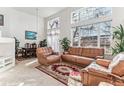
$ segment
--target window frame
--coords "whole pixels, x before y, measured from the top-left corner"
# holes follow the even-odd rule
[[[72,13],[81,9],[81,8],[78,9],[74,11],[71,12],[71,46],[73,46],[73,32],[72,32],[72,28],[81,27],[82,26],[90,25],[90,24],[92,25],[92,24],[102,23],[103,22],[111,21],[111,26],[112,26],[112,8],[111,8],[111,15],[110,16],[98,17],[98,18],[95,18],[90,20],[82,20],[82,21],[78,21],[78,22],[72,23]],[[97,39],[97,47],[100,48],[100,31],[98,30],[98,39]],[[81,36],[79,35],[79,39],[78,39],[78,46],[74,46],[74,47],[83,47],[81,46],[80,41],[82,41],[80,40],[81,39]],[[111,36],[110,36],[110,47],[111,47],[111,42],[112,42],[112,31],[111,30],[112,27],[110,27],[110,33],[111,33]],[[105,54],[111,54],[112,53],[112,51],[110,53],[106,53],[106,51],[105,51]],[[79,34],[80,34],[80,31],[79,31]],[[100,29],[100,28],[97,28]],[[106,49],[105,49],[106,50]]]

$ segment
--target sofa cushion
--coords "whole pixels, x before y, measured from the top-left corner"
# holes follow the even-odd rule
[[[75,48],[75,55],[81,56],[82,50],[82,48]]]
[[[37,48],[37,52],[40,53],[44,53],[43,49],[41,48]]]
[[[74,55],[79,55],[79,48],[74,48],[75,52],[74,51]]]
[[[96,62],[96,64],[103,66],[107,68],[108,68],[109,65],[111,61],[110,60],[102,59],[97,59]]]
[[[74,55],[75,53],[75,48],[71,47],[70,47],[68,51],[70,55]]]
[[[53,52],[52,48],[50,46],[47,51],[49,54],[52,54]]]
[[[120,61],[114,68],[113,66],[112,73],[117,75],[120,76],[124,76],[124,60],[120,60]]]
[[[89,49],[87,48],[83,48],[82,55],[82,56],[87,57],[88,57],[89,51]]]
[[[93,58],[96,58],[98,56],[103,56],[104,54],[104,49],[102,48],[83,48],[82,56]]]
[[[68,51],[69,53],[69,54],[73,55],[86,56],[84,57],[96,58],[98,56],[103,56],[104,54],[104,49],[102,48],[88,48],[74,47],[70,47]]]
[[[39,48],[41,49],[44,56],[47,56],[52,55],[53,51],[52,52],[52,48],[48,47],[42,47],[44,48]]]
[[[76,57],[76,62],[81,64],[88,65],[92,62],[94,61],[94,59],[85,57],[79,56]]]
[[[60,56],[58,55],[51,55],[47,57],[47,60],[51,62],[53,62],[59,60],[60,60]]]
[[[61,56],[64,61],[75,62],[76,62],[76,58],[77,56],[76,55],[72,55],[66,54],[67,55],[63,55]]]
[[[77,55],[81,56],[82,52],[82,48],[76,47],[70,47],[68,51],[69,53],[69,54],[73,55]]]

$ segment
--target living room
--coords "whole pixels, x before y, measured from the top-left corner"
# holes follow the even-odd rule
[[[124,86],[123,73],[123,63],[124,58],[123,53],[124,49],[122,48],[124,39],[123,34],[124,30],[123,29],[124,16],[123,12],[124,8],[122,7],[21,7],[0,7],[0,45],[1,43],[0,50],[1,61],[0,68],[0,82],[0,86],[11,86],[9,85],[16,86],[120,86]],[[123,40],[120,42],[119,40]]]

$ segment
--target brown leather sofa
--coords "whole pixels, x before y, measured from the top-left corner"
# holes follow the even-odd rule
[[[90,64],[90,63],[94,61],[94,59],[101,58],[103,58],[104,54],[104,49],[102,48],[82,48],[78,47],[80,48],[74,47],[70,47],[68,51],[66,52],[61,56],[63,61],[67,62],[71,62],[75,64],[81,65],[82,66],[86,66]]]
[[[81,80],[83,84],[83,85],[90,86],[95,86],[99,85],[100,82],[106,82],[116,86],[124,86],[124,61],[122,62],[120,62],[113,68],[111,73],[106,72],[94,69],[95,68],[89,68],[86,70],[87,69],[82,69],[81,74]],[[105,67],[107,70],[110,63],[110,60],[101,59],[97,61],[96,60],[96,64],[98,64]]]
[[[53,52],[52,48],[50,47],[43,47],[41,48],[37,48],[36,52],[38,60],[39,63],[45,65],[49,65],[57,62],[61,62],[60,61],[61,56],[57,53]]]

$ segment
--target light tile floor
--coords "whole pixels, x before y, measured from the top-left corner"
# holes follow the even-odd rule
[[[0,86],[61,86],[65,85],[55,79],[44,73],[35,68],[38,64],[39,65],[37,61],[37,59],[27,59],[29,60],[20,61],[22,62],[17,62],[16,66],[11,69],[8,70],[4,72],[0,73]]]

